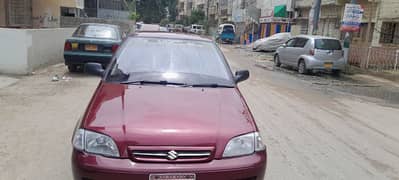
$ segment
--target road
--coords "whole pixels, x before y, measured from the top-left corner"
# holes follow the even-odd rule
[[[326,82],[324,78],[299,76],[289,70],[272,70],[259,66],[256,57],[226,45],[223,49],[233,70],[242,69],[249,69],[252,77],[239,85],[255,118],[268,149],[267,179],[316,179],[380,179],[399,179],[399,109],[395,101],[386,101],[395,97],[397,89],[393,89],[388,99],[368,98],[349,90],[343,91],[348,86],[336,88],[313,82]],[[0,147],[0,180],[29,180],[46,179],[68,180],[72,179],[70,164],[71,145],[70,140],[75,123],[83,112],[98,82],[98,78],[80,74],[68,74],[62,64],[43,69],[28,77],[19,77],[19,81],[6,87],[0,88]],[[64,75],[73,79],[52,82],[51,77],[56,74],[60,76]],[[342,82],[354,82],[347,80],[342,80]],[[329,81],[336,83],[336,79]]]

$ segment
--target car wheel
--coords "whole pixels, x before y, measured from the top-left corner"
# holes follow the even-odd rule
[[[338,77],[340,76],[341,72],[340,70],[332,70],[332,75]]]
[[[274,62],[275,66],[280,67],[281,65],[280,59],[278,54],[277,53],[274,57]]]
[[[77,72],[78,70],[78,69],[77,65],[68,65],[68,68],[69,72]]]
[[[301,74],[307,74],[308,72],[307,68],[306,70],[306,65],[304,60],[300,60],[299,64],[298,65],[298,72]]]

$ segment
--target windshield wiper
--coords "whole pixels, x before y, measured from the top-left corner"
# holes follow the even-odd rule
[[[221,87],[222,88],[232,88],[235,86],[222,84],[212,83],[206,83],[202,84],[191,84],[187,86],[194,87],[204,87],[217,88]]]
[[[143,80],[139,81],[126,81],[119,83],[121,84],[138,85],[152,84],[165,85],[170,85],[183,86],[187,85],[185,83],[181,83],[165,81],[150,81]]]

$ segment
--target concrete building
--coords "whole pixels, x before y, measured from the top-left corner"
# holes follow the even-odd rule
[[[123,0],[85,0],[84,5],[85,5],[84,10],[87,16],[90,17],[109,19],[128,19],[129,17],[129,12],[127,4],[127,1]]]
[[[35,28],[46,28],[59,27],[60,23],[60,17],[65,15],[66,16],[80,16],[81,12],[84,7],[84,4],[83,0],[60,0],[56,1],[52,0],[0,0],[0,27]]]
[[[375,25],[372,40],[372,46],[392,46],[399,47],[399,0],[381,0],[377,2],[374,6],[376,11],[376,16],[373,16],[373,22],[375,22]]]
[[[294,14],[294,0],[258,0],[257,6],[261,9],[259,21],[260,25],[260,38],[268,37],[274,34],[282,32],[290,32],[291,30],[292,19]]]
[[[180,20],[191,15],[191,12],[193,8],[193,1],[195,0],[179,0],[178,5],[178,15],[177,19]]]

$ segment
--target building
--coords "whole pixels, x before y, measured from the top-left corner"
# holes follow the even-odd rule
[[[184,19],[184,17],[187,17],[191,15],[191,12],[193,8],[193,0],[179,0],[177,10],[178,8],[178,17],[175,19],[180,20]]]
[[[28,28],[45,28],[60,27],[60,16],[81,16],[84,5],[83,0],[60,0],[56,1],[52,0],[0,0],[0,26],[3,27]]]
[[[392,46],[399,47],[399,0],[380,0],[375,3],[372,7],[376,10],[376,14],[375,18],[372,18],[375,23],[372,34],[372,46]]]
[[[127,1],[123,0],[84,0],[84,10],[87,16],[90,17],[109,19],[128,19],[129,17],[129,11]]]
[[[260,28],[260,38],[268,37],[277,33],[284,32],[291,32],[292,18],[294,14],[294,0],[263,0],[258,2],[257,6],[261,9],[261,17],[259,18]]]

